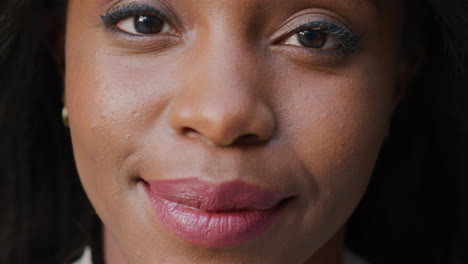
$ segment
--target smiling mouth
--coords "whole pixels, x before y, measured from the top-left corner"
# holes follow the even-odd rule
[[[144,182],[144,188],[156,217],[159,221],[180,238],[185,241],[197,245],[216,248],[234,246],[259,236],[266,231],[276,222],[284,208],[293,197],[274,192],[240,181],[236,181],[215,185],[204,182],[194,178],[175,180],[163,180]]]

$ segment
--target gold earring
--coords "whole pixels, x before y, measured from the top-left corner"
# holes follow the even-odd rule
[[[69,128],[69,116],[67,107],[63,107],[62,110],[62,122],[65,127]]]

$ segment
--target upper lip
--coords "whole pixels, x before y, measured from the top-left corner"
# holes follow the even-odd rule
[[[202,181],[196,178],[186,178],[188,179],[165,180],[147,181],[147,187],[151,194],[173,202],[204,211],[220,212],[227,211],[250,211],[267,210],[276,206],[282,201],[290,197],[286,195],[265,189],[264,188],[241,181],[232,181],[219,184],[213,184]]]

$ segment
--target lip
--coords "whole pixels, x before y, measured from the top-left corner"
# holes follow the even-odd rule
[[[276,222],[289,197],[263,188],[240,181],[235,181],[214,185],[195,178],[145,182],[144,186],[152,208],[158,220],[181,239],[190,243],[203,246],[216,248],[234,246],[258,236],[263,233]]]

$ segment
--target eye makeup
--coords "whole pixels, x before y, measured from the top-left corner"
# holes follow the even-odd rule
[[[304,31],[316,31],[329,36],[336,39],[338,43],[338,50],[346,54],[354,53],[358,48],[361,37],[355,34],[350,30],[344,26],[333,23],[326,21],[312,21],[304,24],[298,27],[287,35],[290,36],[297,34]]]
[[[295,35],[303,34],[306,32],[324,36],[326,42],[334,44],[332,48],[315,48],[298,45],[289,45],[300,47],[312,53],[320,54],[325,56],[328,55],[343,56],[357,52],[362,37],[356,34],[346,26],[333,20],[323,17],[321,18],[309,18],[293,25],[288,26],[284,33],[274,41],[273,45],[284,45],[286,39]],[[151,17],[162,22],[166,23],[172,27],[174,26],[165,14],[167,9],[163,4],[161,10],[165,11],[164,13],[152,5],[145,3],[132,2],[127,4],[120,5],[107,10],[105,14],[100,16],[106,28],[109,28],[128,35],[128,32],[123,32],[115,26],[124,19],[142,16]],[[145,35],[141,33],[140,37]],[[145,34],[149,37],[150,34]],[[171,11],[169,14],[173,14]]]
[[[169,20],[162,12],[150,5],[142,3],[132,3],[123,5],[111,8],[112,9],[107,10],[105,14],[101,16],[102,21],[106,27],[113,27],[117,23],[124,19],[134,16],[153,16],[166,22],[171,24]]]

